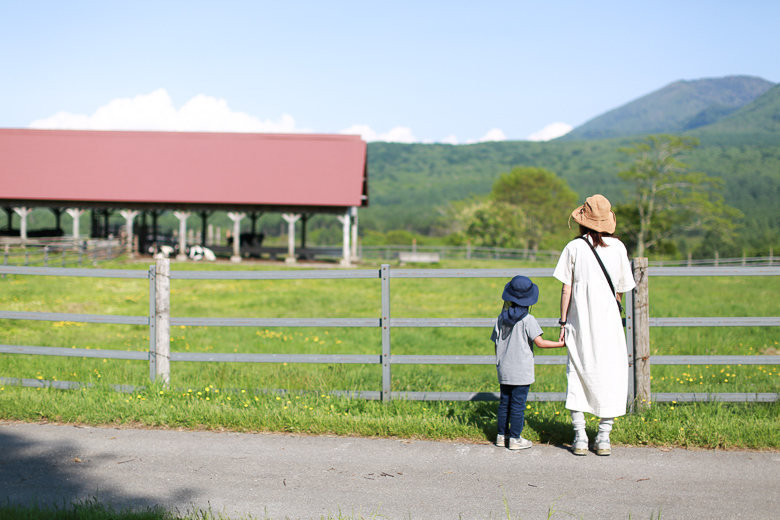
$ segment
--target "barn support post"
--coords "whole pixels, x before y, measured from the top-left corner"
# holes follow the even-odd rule
[[[233,243],[233,254],[230,259],[233,263],[240,263],[242,260],[240,252],[240,222],[247,215],[244,213],[230,212],[226,214],[233,222],[233,231],[232,235]]]
[[[170,379],[170,258],[156,258],[155,263],[155,274],[154,281],[155,303],[154,312],[155,352],[153,356],[155,367],[155,380],[159,379],[165,387],[169,387]]]
[[[187,229],[186,222],[191,213],[187,212],[174,212],[174,216],[179,220],[179,251],[176,257],[176,261],[187,261],[186,246],[186,237]]]
[[[103,212],[103,216],[104,220],[103,229],[101,234],[101,238],[107,238],[111,235],[110,231],[109,222],[110,218],[113,213],[113,211],[109,209],[105,209]]]
[[[634,291],[633,309],[634,323],[634,361],[635,365],[634,374],[635,404],[638,411],[649,408],[651,404],[650,351],[649,302],[648,265],[648,258],[635,258],[633,264],[634,278],[637,285]]]
[[[295,223],[301,218],[301,214],[283,214],[282,217],[288,224],[288,253],[284,262],[292,264],[296,263],[295,248]]]
[[[28,207],[18,207],[13,209],[20,217],[21,221],[20,226],[20,237],[23,241],[27,239],[27,217],[31,211]]]
[[[204,247],[211,245],[211,225],[208,224],[208,220],[211,215],[213,211],[202,210],[204,211],[197,212],[201,220],[201,230],[200,245]]]
[[[13,209],[9,207],[5,206],[3,208],[4,212],[5,211],[7,218],[6,229],[9,233],[9,236],[13,228],[12,227]]]
[[[351,266],[350,249],[350,210],[347,210],[346,214],[337,216],[337,217],[343,226],[343,239],[342,256],[341,265],[345,267]]]
[[[126,251],[131,258],[134,254],[133,225],[133,221],[136,216],[140,213],[136,210],[121,210],[120,215],[125,218],[126,240]]]
[[[63,234],[61,228],[61,217],[63,210],[62,208],[49,208],[52,213],[54,214],[55,218],[55,227],[61,235]]]
[[[258,242],[257,237],[256,226],[258,219],[262,217],[263,213],[254,211],[249,213],[249,215],[251,222],[250,232],[251,240],[251,246],[255,247],[255,246],[259,247],[262,241]]]
[[[355,261],[359,260],[358,249],[358,209],[356,206],[351,208],[352,225],[351,228],[351,256]]]
[[[306,249],[307,245],[306,246],[307,236],[307,225],[308,221],[312,214],[302,214],[301,221],[301,249]]]

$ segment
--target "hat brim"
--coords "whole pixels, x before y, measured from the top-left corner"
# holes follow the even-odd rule
[[[585,227],[593,230],[599,232],[613,234],[616,228],[616,216],[614,211],[610,210],[610,216],[611,218],[603,220],[597,220],[586,218],[583,209],[586,205],[581,205],[571,212],[571,216],[577,223],[582,225]]]
[[[518,305],[528,307],[537,303],[539,295],[539,289],[536,284],[532,284],[532,288],[530,294],[522,298],[518,298],[508,293],[508,291],[505,287],[502,297],[503,301],[506,301],[514,303]]]

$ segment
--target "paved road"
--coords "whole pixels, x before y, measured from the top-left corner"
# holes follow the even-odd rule
[[[370,517],[373,512],[387,518],[438,519],[506,518],[505,497],[512,519],[546,519],[550,506],[560,511],[551,518],[592,518],[647,519],[660,510],[664,519],[780,518],[780,453],[662,450],[651,448],[615,448],[612,457],[575,457],[564,447],[538,446],[516,453],[490,445],[401,440],[99,428],[11,423],[0,423],[0,500],[23,503],[33,499],[62,503],[96,496],[115,505],[161,505],[183,511],[196,507],[238,517],[251,514],[258,517],[319,519],[327,514]]]

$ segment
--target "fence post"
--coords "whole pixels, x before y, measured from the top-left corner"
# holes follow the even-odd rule
[[[150,265],[148,273],[149,279],[149,352],[150,374],[150,380],[154,383],[156,375],[156,265]]]
[[[382,353],[381,357],[382,371],[382,387],[381,400],[384,402],[389,402],[391,395],[391,373],[390,308],[390,268],[389,264],[382,264],[380,272],[381,284],[382,316],[381,322],[382,330]]]
[[[635,395],[635,401],[640,411],[649,408],[651,403],[650,356],[649,302],[648,265],[648,258],[634,258],[634,278],[637,286],[634,292],[633,319],[634,327],[634,351],[635,377],[634,381]]]
[[[48,267],[48,260],[49,246],[47,245],[43,247],[44,253],[44,267]]]
[[[158,258],[155,262],[155,334],[156,338],[155,347],[155,354],[156,376],[160,378],[165,386],[169,386],[170,378],[170,258]]]
[[[627,350],[628,365],[627,400],[630,414],[635,411],[635,372],[636,366],[634,360],[634,295],[635,291],[633,290],[625,295],[625,312],[626,316],[625,321],[626,346]]]

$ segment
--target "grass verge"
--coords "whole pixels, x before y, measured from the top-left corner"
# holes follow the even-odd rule
[[[217,431],[294,433],[301,434],[453,440],[481,443],[493,441],[496,431],[496,403],[480,402],[427,402],[396,400],[386,403],[337,397],[324,393],[266,393],[247,390],[223,390],[212,385],[175,391],[154,387],[132,394],[118,394],[104,385],[72,391],[0,386],[0,407],[3,419],[33,422],[78,423],[96,426],[121,427],[180,428]],[[611,438],[616,445],[700,447],[711,449],[780,449],[780,403],[654,403],[648,411],[617,418]],[[570,415],[561,403],[540,402],[528,404],[523,436],[535,442],[561,445],[571,443],[572,435]],[[588,432],[594,438],[597,428],[597,419],[589,416]]]

